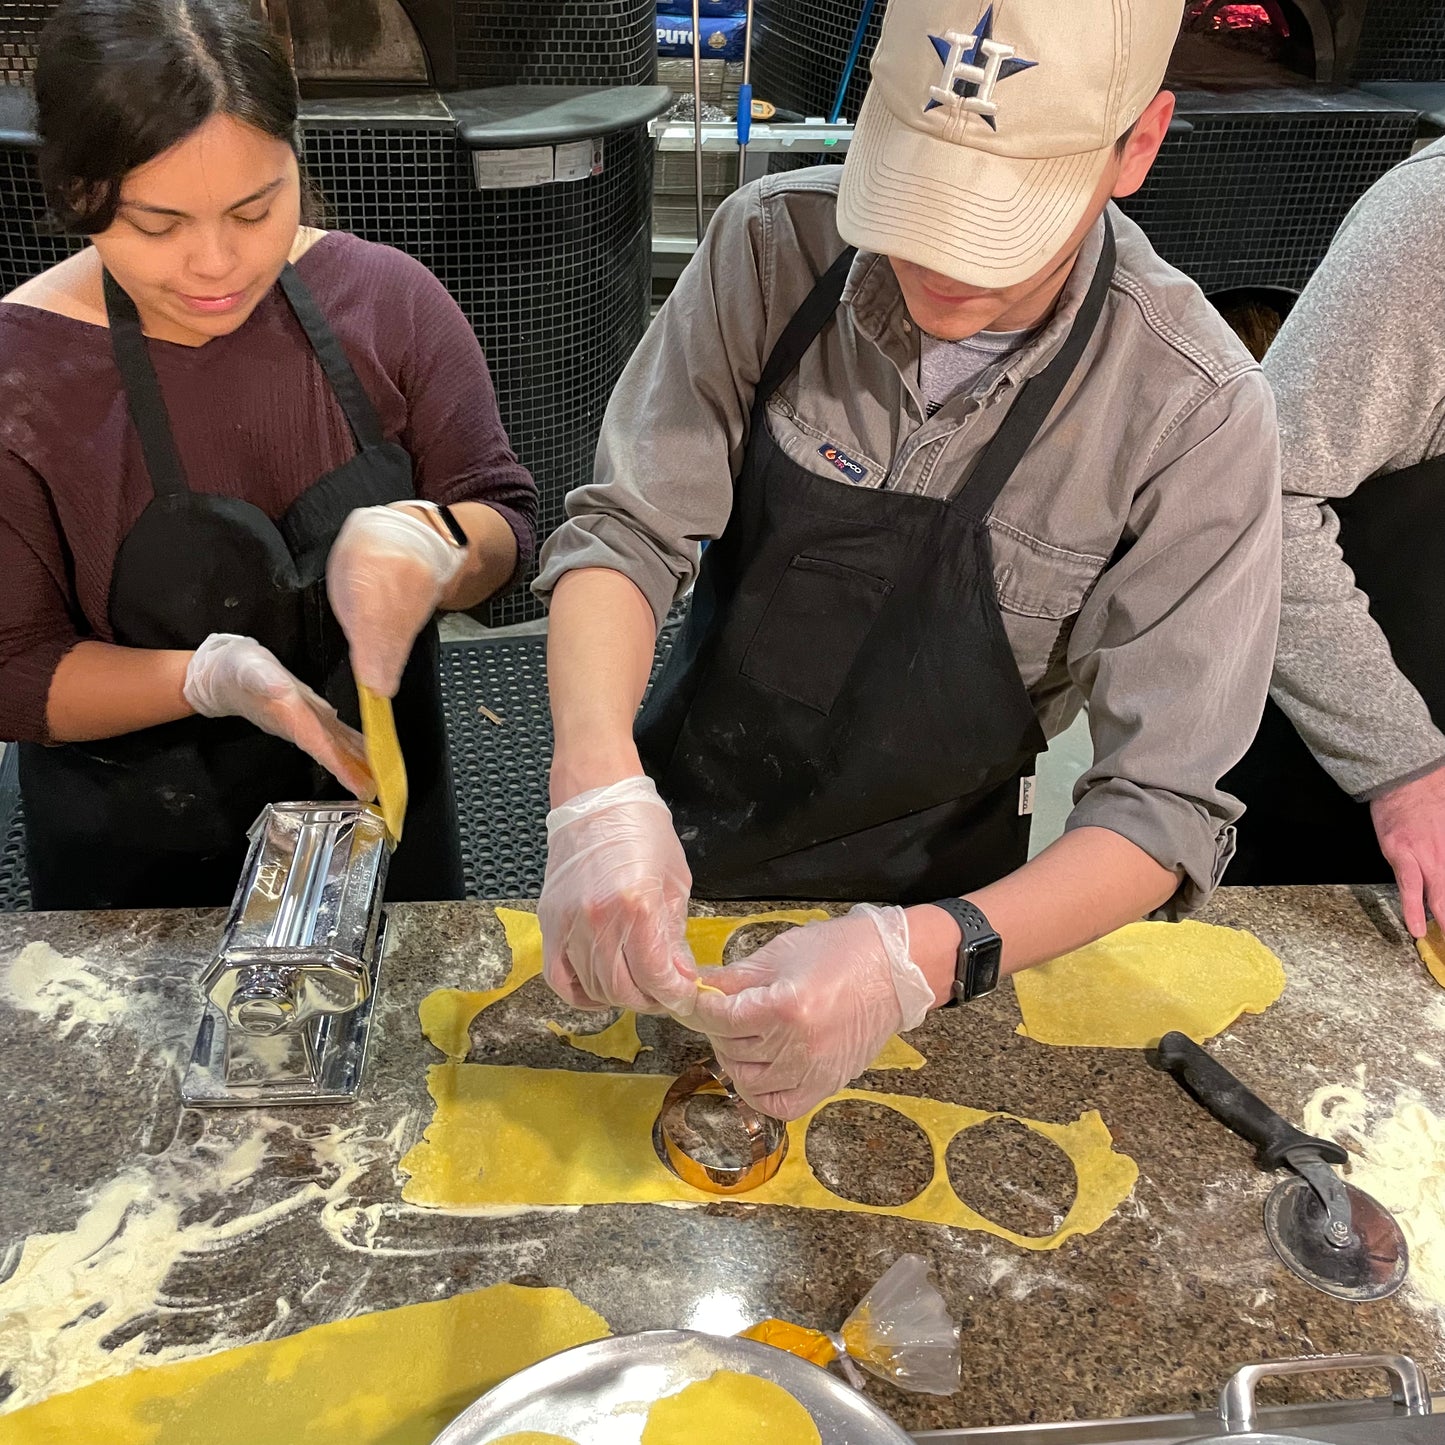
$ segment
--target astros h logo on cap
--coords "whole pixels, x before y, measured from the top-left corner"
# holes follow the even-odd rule
[[[991,128],[997,130],[995,90],[1000,81],[1034,66],[1036,62],[1017,58],[1012,47],[998,42],[992,35],[994,6],[990,5],[983,18],[971,34],[963,35],[953,31],[929,38],[944,66],[941,84],[930,87],[930,96],[925,112],[943,106],[955,110],[962,109],[980,115]]]
[[[872,78],[844,169],[837,210],[840,235],[853,246],[913,262],[973,286],[1002,288],[1031,278],[1058,254],[1083,218],[1109,163],[1114,145],[1159,92],[1182,20],[1182,0],[890,0],[872,65]]]

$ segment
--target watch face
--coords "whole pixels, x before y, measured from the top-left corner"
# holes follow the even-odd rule
[[[968,999],[976,998],[996,990],[1002,958],[1002,940],[996,934],[975,944],[971,950],[970,967],[968,971],[967,994]]]

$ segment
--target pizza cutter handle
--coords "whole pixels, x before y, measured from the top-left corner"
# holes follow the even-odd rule
[[[1162,1037],[1158,1049],[1159,1061],[1214,1117],[1256,1147],[1262,1167],[1273,1170],[1289,1166],[1288,1154],[1299,1149],[1331,1163],[1346,1163],[1347,1152],[1333,1142],[1304,1134],[1260,1100],[1227,1069],[1186,1035],[1175,1030]]]

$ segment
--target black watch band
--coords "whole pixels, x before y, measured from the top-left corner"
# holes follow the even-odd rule
[[[456,545],[463,550],[470,548],[470,541],[465,531],[449,506],[445,504],[437,504],[435,510],[442,520]]]
[[[998,983],[1003,947],[1001,938],[978,906],[960,898],[937,899],[935,906],[945,909],[958,923],[962,934],[957,960],[951,1004],[971,1001],[993,991]]]

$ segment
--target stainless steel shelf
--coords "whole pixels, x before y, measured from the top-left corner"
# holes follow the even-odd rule
[[[830,124],[820,119],[801,123],[755,122],[752,126],[748,146],[750,153],[843,151],[847,149],[853,130],[852,124]],[[693,151],[695,147],[695,130],[693,122],[657,119],[648,128],[657,147],[661,151]],[[704,122],[702,129],[702,147],[704,151],[736,151],[737,135],[735,122],[723,122]]]

